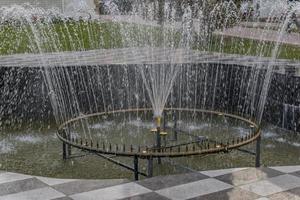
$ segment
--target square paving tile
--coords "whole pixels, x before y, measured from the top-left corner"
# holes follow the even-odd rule
[[[291,173],[292,175],[300,177],[300,171],[296,171],[298,172]]]
[[[125,198],[121,200],[170,200],[170,199],[160,195],[154,192],[150,192],[152,193],[148,193],[136,196]]]
[[[107,179],[103,180],[81,180],[70,182],[65,183],[57,185],[51,186],[55,189],[67,195],[70,195],[78,193],[87,192],[93,190],[99,189],[112,186],[121,184],[127,182],[127,180],[119,179]]]
[[[32,176],[25,175],[14,173],[8,172],[4,172],[6,173],[1,173],[0,176],[0,184],[5,183],[21,180],[32,178]]]
[[[278,193],[268,196],[269,199],[272,200],[284,200],[282,199],[289,200],[300,200],[300,187],[298,188],[297,188],[290,190]]]
[[[299,196],[300,196],[300,185],[299,187],[289,190],[288,192],[295,194]]]
[[[179,200],[192,198],[207,194],[216,192],[232,188],[232,186],[215,179],[211,178],[207,179],[180,185],[156,191],[159,194],[168,198],[176,200],[178,199]]]
[[[69,197],[75,200],[105,200],[120,199],[139,195],[152,192],[152,191],[137,184],[133,183],[126,183],[128,184],[116,185],[118,186],[109,187],[92,191],[73,195]]]
[[[257,194],[262,196],[266,196],[281,192],[295,188],[299,187],[300,185],[300,178],[292,175],[286,174],[287,175],[283,175],[256,182],[241,186],[239,187],[241,188]]]
[[[48,186],[44,183],[35,178],[29,178],[31,179],[26,179],[17,181],[0,184],[0,196],[26,191],[40,188],[45,187],[47,187]]]
[[[231,188],[233,189],[229,189],[218,192],[213,193],[197,197],[190,199],[191,200],[252,200],[261,197],[251,192],[237,188]]]
[[[300,196],[287,192],[283,192],[279,193],[272,195],[267,198],[270,200],[300,200]]]
[[[74,200],[72,198],[68,197],[63,197],[59,198],[51,199],[52,200]]]
[[[280,172],[272,169],[266,168],[258,168],[260,169],[252,168],[247,168],[249,169],[239,171],[224,175],[216,177],[217,179],[230,184],[233,185],[237,186],[250,183],[261,180],[266,179],[272,177],[278,176],[284,174]]]
[[[247,168],[232,168],[228,169],[215,170],[203,171],[199,172],[210,177],[215,177],[231,173],[239,171],[246,169],[249,169]]]
[[[184,174],[165,176],[160,176],[143,180],[138,182],[137,183],[143,186],[152,190],[159,190],[164,188],[171,187],[177,185],[184,184],[190,182],[192,182],[209,178],[205,175],[198,173],[187,173],[189,174]]]
[[[300,165],[296,165],[298,166],[285,166],[271,167],[269,168],[285,173],[291,173],[299,171],[300,173]]]
[[[32,190],[27,191],[14,194],[7,195],[3,196],[0,196],[0,200],[49,200],[57,198],[64,197],[65,195],[49,187],[44,187],[46,188],[43,188]]]
[[[76,179],[59,179],[53,178],[43,177],[35,176],[36,178],[50,186],[61,184],[71,182],[76,181]]]

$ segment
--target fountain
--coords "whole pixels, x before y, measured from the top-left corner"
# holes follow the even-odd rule
[[[238,6],[232,1],[219,2],[209,1],[182,2],[146,0],[142,1],[133,1],[124,8],[113,1],[107,0],[103,8],[108,15],[96,16],[89,11],[83,13],[79,3],[79,15],[62,14],[55,10],[45,10],[28,5],[22,6],[4,7],[0,9],[0,23],[3,28],[1,35],[3,41],[0,45],[0,74],[4,77],[0,83],[1,95],[0,116],[0,128],[4,131],[12,127],[29,130],[38,126],[42,129],[51,125],[58,129],[57,137],[63,142],[62,155],[66,162],[90,154],[98,156],[133,172],[136,180],[142,175],[148,177],[158,174],[168,168],[167,163],[175,168],[165,173],[172,173],[178,169],[190,171],[192,167],[200,166],[201,160],[210,156],[230,156],[229,152],[241,152],[255,157],[255,166],[260,167],[261,125],[277,120],[273,111],[278,107],[278,103],[270,103],[270,95],[275,98],[278,93],[274,92],[277,82],[272,78],[282,75],[283,66],[297,66],[300,62],[290,59],[283,59],[285,48],[299,51],[296,47],[281,47],[292,12],[288,11],[281,18],[267,17],[268,22],[276,22],[279,27],[272,43],[262,36],[271,29],[266,24],[259,38],[236,38],[225,35],[226,31],[242,27],[239,25],[254,19],[245,19],[240,15]],[[181,157],[187,157],[190,162],[182,164]],[[158,159],[158,165],[154,164],[153,159]],[[287,127],[285,118],[281,124]],[[294,131],[300,131],[296,124]],[[60,143],[55,148],[61,150]],[[247,165],[252,158],[247,157]],[[286,102],[282,108],[288,108]]]

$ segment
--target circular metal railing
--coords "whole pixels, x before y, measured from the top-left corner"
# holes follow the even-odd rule
[[[260,127],[254,122],[248,119],[236,115],[213,111],[197,109],[179,108],[166,108],[165,111],[185,112],[202,113],[223,116],[241,121],[245,123],[250,127],[252,131],[244,136],[236,137],[230,141],[220,142],[214,141],[207,139],[180,144],[176,145],[176,147],[172,146],[163,146],[159,148],[155,147],[139,146],[135,149],[131,144],[130,146],[125,144],[121,145],[113,145],[107,141],[96,141],[79,138],[72,138],[68,132],[68,125],[69,125],[80,120],[98,116],[104,116],[121,113],[140,112],[148,112],[153,109],[148,108],[139,108],[133,109],[119,110],[107,112],[95,113],[77,117],[66,122],[59,126],[57,136],[63,143],[76,148],[87,151],[102,154],[106,154],[129,157],[136,157],[144,159],[152,158],[171,157],[184,157],[198,155],[202,155],[213,154],[223,152],[227,152],[231,150],[236,149],[249,144],[255,141],[260,137],[261,133]]]

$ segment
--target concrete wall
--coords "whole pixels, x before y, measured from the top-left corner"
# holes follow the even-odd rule
[[[36,6],[41,7],[46,9],[57,8],[61,11],[64,12],[66,8],[70,4],[74,3],[78,3],[81,1],[85,3],[86,5],[92,9],[95,9],[95,5],[94,0],[0,0],[0,7],[3,6],[8,6],[16,4],[20,5],[21,4],[29,3]]]
[[[280,15],[285,12],[286,12],[288,8],[287,1],[285,0],[262,0],[258,1],[260,4],[260,16],[263,17],[269,17],[269,15],[276,16]]]
[[[20,5],[21,4],[29,3],[33,5],[47,9],[53,8],[53,7],[57,8],[62,11],[64,6],[63,4],[64,0],[0,0],[0,6],[8,6],[16,4]]]
[[[256,7],[257,3],[259,5],[259,9],[258,11],[260,15],[260,17],[265,18],[269,17],[278,16],[282,15],[282,14],[287,12],[292,6],[297,6],[297,10],[296,12],[299,16],[300,14],[300,1],[294,3],[293,5],[292,3],[288,4],[288,0],[253,0],[253,6],[255,10],[255,12],[257,12]]]
[[[67,5],[73,4],[71,3],[76,3],[78,4],[83,3],[89,7],[89,8],[94,9],[95,9],[95,4],[94,0],[63,0],[64,2],[64,6],[66,9]]]
[[[69,73],[61,73],[59,69],[56,75],[61,81],[66,80],[66,74],[70,75],[73,87],[70,89],[67,83],[63,84],[63,100],[71,99],[69,103],[65,105],[67,110],[76,110],[72,107],[79,107],[83,113],[100,112],[106,110],[104,108],[117,110],[132,107],[150,107],[149,101],[143,87],[142,81],[137,69],[137,65],[130,65],[125,68],[118,66],[109,66],[109,73],[106,66],[91,67],[68,67],[63,70]],[[225,65],[219,63],[206,65],[200,64],[195,64],[185,68],[176,82],[167,106],[172,107],[181,107],[213,109],[229,113],[243,113],[247,114],[250,110],[248,101],[250,96],[246,92],[248,85],[244,83],[250,78],[251,69],[236,65]],[[29,124],[32,122],[39,122],[43,125],[48,125],[49,121],[53,121],[53,111],[50,102],[50,95],[44,82],[42,74],[39,68],[26,68],[0,67],[0,128],[5,125],[9,126],[19,124]],[[292,75],[275,73],[272,80],[267,100],[263,121],[271,123],[277,126],[291,130],[300,132],[300,77]],[[74,95],[78,101],[78,104],[70,103]],[[214,90],[216,92],[215,99],[215,103],[212,107]],[[258,85],[264,80],[262,75],[258,80]],[[67,118],[73,118],[66,111]],[[89,89],[82,88],[83,85],[89,86]],[[101,85],[100,83],[98,74],[101,74]],[[254,93],[255,100],[260,97]],[[76,73],[79,71],[83,73],[80,76]],[[185,75],[188,70],[191,76]],[[218,81],[216,86],[215,82],[216,77]],[[127,80],[125,85],[123,80]],[[112,81],[112,85],[108,84]]]

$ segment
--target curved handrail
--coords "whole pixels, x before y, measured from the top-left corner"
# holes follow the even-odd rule
[[[173,151],[169,148],[163,146],[158,153],[158,151],[149,151],[148,149],[141,151],[136,152],[130,151],[116,151],[104,149],[99,148],[99,142],[95,148],[91,143],[89,147],[87,144],[82,144],[77,142],[64,136],[64,127],[71,123],[79,120],[91,117],[113,114],[120,113],[151,111],[151,108],[136,108],[136,109],[114,110],[116,111],[103,112],[90,114],[78,117],[67,121],[61,125],[59,127],[57,135],[60,140],[69,145],[74,147],[92,152],[97,152],[97,153],[114,155],[121,156],[131,157],[136,156],[140,158],[159,157],[179,157],[199,155],[213,154],[215,153],[226,152],[230,150],[236,149],[240,147],[251,143],[259,138],[261,134],[260,128],[257,124],[250,120],[236,115],[214,111],[198,109],[180,108],[166,108],[165,111],[179,111],[196,112],[207,113],[226,116],[231,118],[236,119],[243,121],[247,123],[257,130],[253,133],[249,134],[245,137],[239,138],[235,144],[235,142],[224,144],[220,143],[215,146],[211,148],[206,144],[204,148],[198,149],[194,149],[186,151]],[[169,149],[169,151],[166,150]]]

